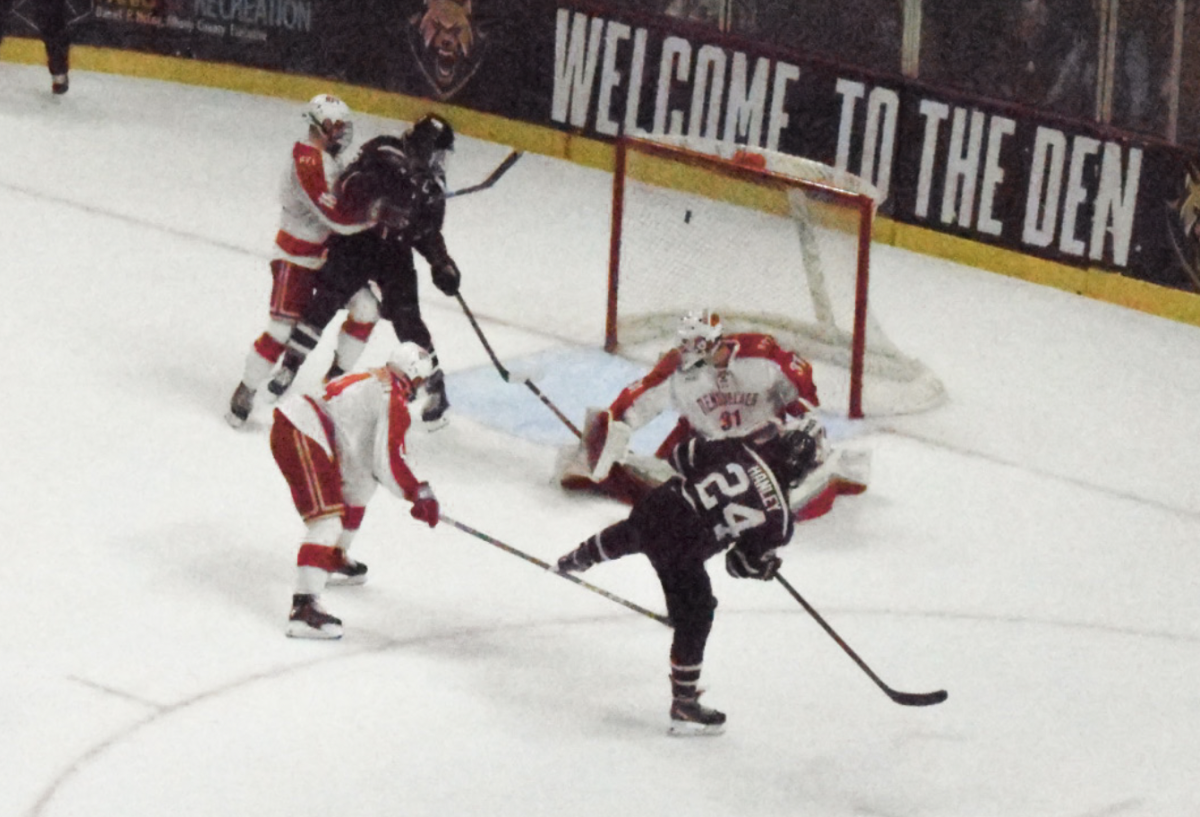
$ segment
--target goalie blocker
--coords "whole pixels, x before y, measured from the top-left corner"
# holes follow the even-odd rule
[[[629,447],[634,430],[628,424],[614,419],[609,409],[588,408],[579,444],[563,449],[559,456],[558,471],[560,483],[566,490],[587,490],[611,497],[631,505],[676,474],[663,458],[633,453]],[[823,443],[823,458],[819,465],[787,491],[794,519],[799,522],[823,516],[830,510],[838,496],[862,494],[869,484],[871,461],[870,451],[847,449],[831,450]],[[817,424],[816,418],[810,415],[799,422]],[[663,447],[673,447],[670,436]],[[660,449],[659,454],[669,455],[669,451]],[[817,433],[823,438],[825,433],[820,429]]]

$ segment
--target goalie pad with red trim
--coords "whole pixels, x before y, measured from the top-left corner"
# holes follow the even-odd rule
[[[613,465],[625,461],[633,431],[628,424],[614,419],[610,410],[604,410],[589,408],[586,415],[582,439],[590,479],[595,482],[601,482],[607,478]]]
[[[563,449],[560,453],[557,472],[560,483],[567,490],[590,490],[631,504],[675,474],[672,468],[662,459],[631,453],[628,445],[633,432],[629,425],[613,419],[610,411],[606,409],[588,408],[580,441],[577,445]]]

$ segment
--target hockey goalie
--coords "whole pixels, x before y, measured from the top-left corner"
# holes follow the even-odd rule
[[[720,318],[708,309],[686,312],[678,322],[678,345],[665,353],[647,375],[627,386],[607,409],[589,409],[578,446],[562,452],[558,469],[561,486],[571,490],[591,490],[631,503],[675,475],[667,460],[677,444],[693,435],[706,439],[752,437],[770,426],[804,427],[820,441],[819,466],[798,483],[788,486],[789,500],[797,522],[826,514],[838,496],[865,492],[869,476],[868,451],[831,451],[815,409],[820,405],[810,363],[782,347],[771,335],[753,332],[724,334]],[[651,457],[629,451],[633,433],[672,408],[680,414],[678,422]]]

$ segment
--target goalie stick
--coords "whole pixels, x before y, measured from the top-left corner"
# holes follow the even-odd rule
[[[456,293],[456,297],[463,311],[501,377],[506,382],[512,382],[510,373],[499,360],[482,331],[472,312],[460,293]],[[550,409],[571,431],[577,438],[582,438],[582,433],[563,412],[556,407],[527,376],[519,381],[532,391],[546,407]]]
[[[620,597],[610,592],[568,573],[560,573],[549,564],[514,547],[441,513],[439,519],[459,530],[540,567],[549,572],[606,598],[640,614],[667,626],[672,626],[668,618]]]
[[[488,189],[496,183],[516,162],[523,154],[519,151],[512,151],[492,172],[485,180],[475,185],[453,191],[449,191],[444,194],[444,198],[448,199]]]
[[[926,706],[940,704],[947,699],[948,693],[944,690],[926,693],[901,692],[893,689],[883,682],[855,652],[832,628],[823,618],[792,586],[781,574],[776,573],[775,578],[872,680],[878,686],[897,704],[908,706]]]

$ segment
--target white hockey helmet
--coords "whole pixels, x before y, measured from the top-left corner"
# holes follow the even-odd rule
[[[328,150],[334,155],[348,146],[353,140],[353,124],[350,120],[350,108],[339,98],[329,94],[318,94],[309,101],[304,114],[305,121],[319,132]]]
[[[416,386],[432,375],[434,368],[432,356],[426,349],[413,342],[402,342],[392,354],[386,364],[388,369],[394,374],[404,378]]]
[[[723,334],[723,329],[719,316],[707,308],[687,311],[679,320],[677,329],[678,347],[682,356],[682,369],[689,369],[709,360],[710,356],[719,344]]]

